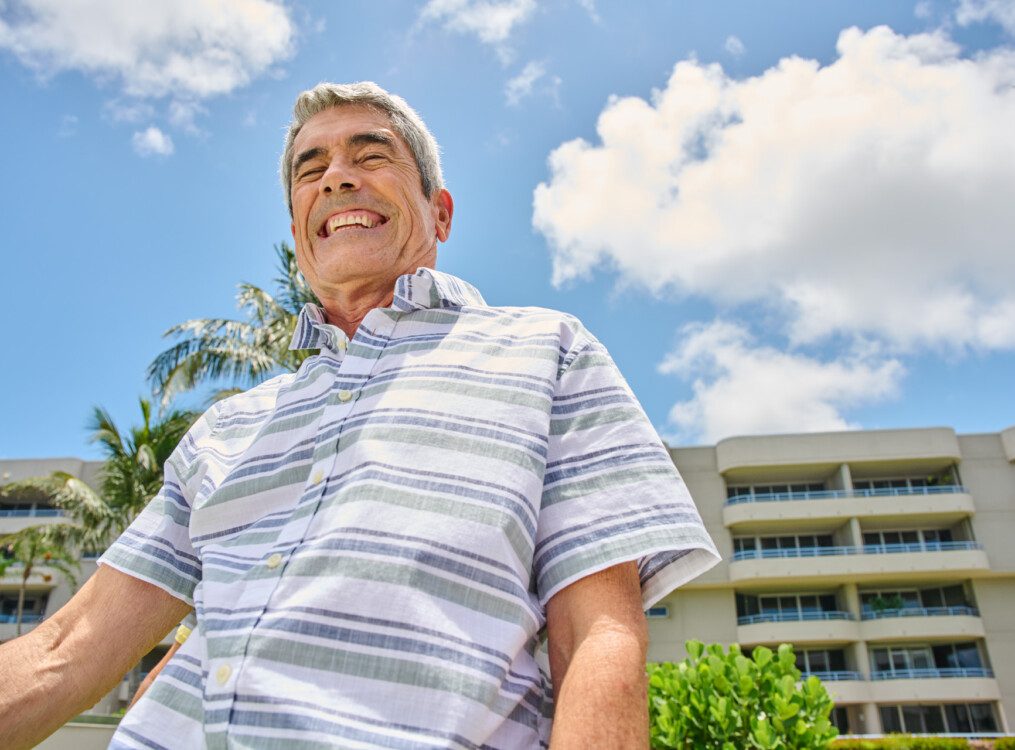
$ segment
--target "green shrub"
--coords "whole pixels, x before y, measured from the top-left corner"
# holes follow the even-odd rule
[[[830,750],[965,750],[970,747],[968,741],[963,738],[945,738],[930,736],[893,735],[888,737],[877,739],[859,739],[837,740],[831,744]]]
[[[730,645],[728,654],[720,643],[706,646],[699,641],[687,641],[686,646],[689,658],[678,664],[664,663],[648,665],[651,747],[685,750],[823,750],[838,733],[828,720],[833,704],[820,680],[812,676],[801,683],[792,647],[782,643],[776,656],[766,647],[754,648],[752,659],[744,656],[737,644]]]
[[[1003,738],[1000,738],[994,741],[993,750],[1015,750],[1015,737],[1007,737]]]

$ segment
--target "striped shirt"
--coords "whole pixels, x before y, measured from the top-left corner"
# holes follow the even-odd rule
[[[370,311],[351,340],[313,305],[302,310],[291,347],[321,349],[295,373],[282,375],[213,406],[185,437],[165,467],[165,487],[99,562],[159,586],[195,607],[198,627],[120,725],[111,748],[533,748],[548,745],[553,711],[552,688],[540,654],[547,601],[569,583],[621,562],[638,561],[645,607],[715,564],[719,557],[667,452],[604,347],[571,315],[539,308],[488,307],[474,287],[452,276],[424,268],[397,281],[392,306]]]

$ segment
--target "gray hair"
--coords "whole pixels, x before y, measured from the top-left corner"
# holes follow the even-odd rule
[[[320,83],[313,88],[300,93],[294,105],[292,121],[288,127],[280,168],[280,175],[291,217],[293,212],[291,192],[295,140],[303,125],[315,115],[329,108],[354,105],[370,107],[386,114],[394,131],[403,138],[413,155],[420,174],[423,193],[429,199],[437,191],[444,187],[437,142],[416,111],[402,98],[388,92],[373,82],[366,81],[350,84]]]

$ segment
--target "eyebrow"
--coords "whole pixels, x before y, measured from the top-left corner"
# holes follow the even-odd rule
[[[380,145],[392,150],[397,147],[393,137],[382,131],[367,131],[351,135],[347,140],[347,145],[354,147],[369,145]],[[295,175],[303,164],[314,159],[325,156],[327,152],[324,147],[313,147],[300,153],[293,162],[292,173]]]

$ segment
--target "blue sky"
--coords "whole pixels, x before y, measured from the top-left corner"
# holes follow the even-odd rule
[[[322,80],[373,80],[404,97],[420,111],[442,144],[446,179],[457,203],[452,236],[439,252],[439,268],[472,281],[493,305],[540,305],[574,312],[608,346],[659,432],[672,444],[702,444],[733,434],[947,425],[964,432],[997,431],[1015,423],[1015,216],[1015,2],[606,2],[602,0],[430,0],[426,2],[149,1],[0,2],[0,74],[4,284],[0,304],[5,336],[0,382],[0,457],[98,456],[83,427],[93,406],[102,404],[124,427],[137,419],[147,363],[166,346],[162,331],[188,318],[233,316],[236,283],[271,284],[274,244],[289,238],[289,222],[275,171],[294,94]]]

